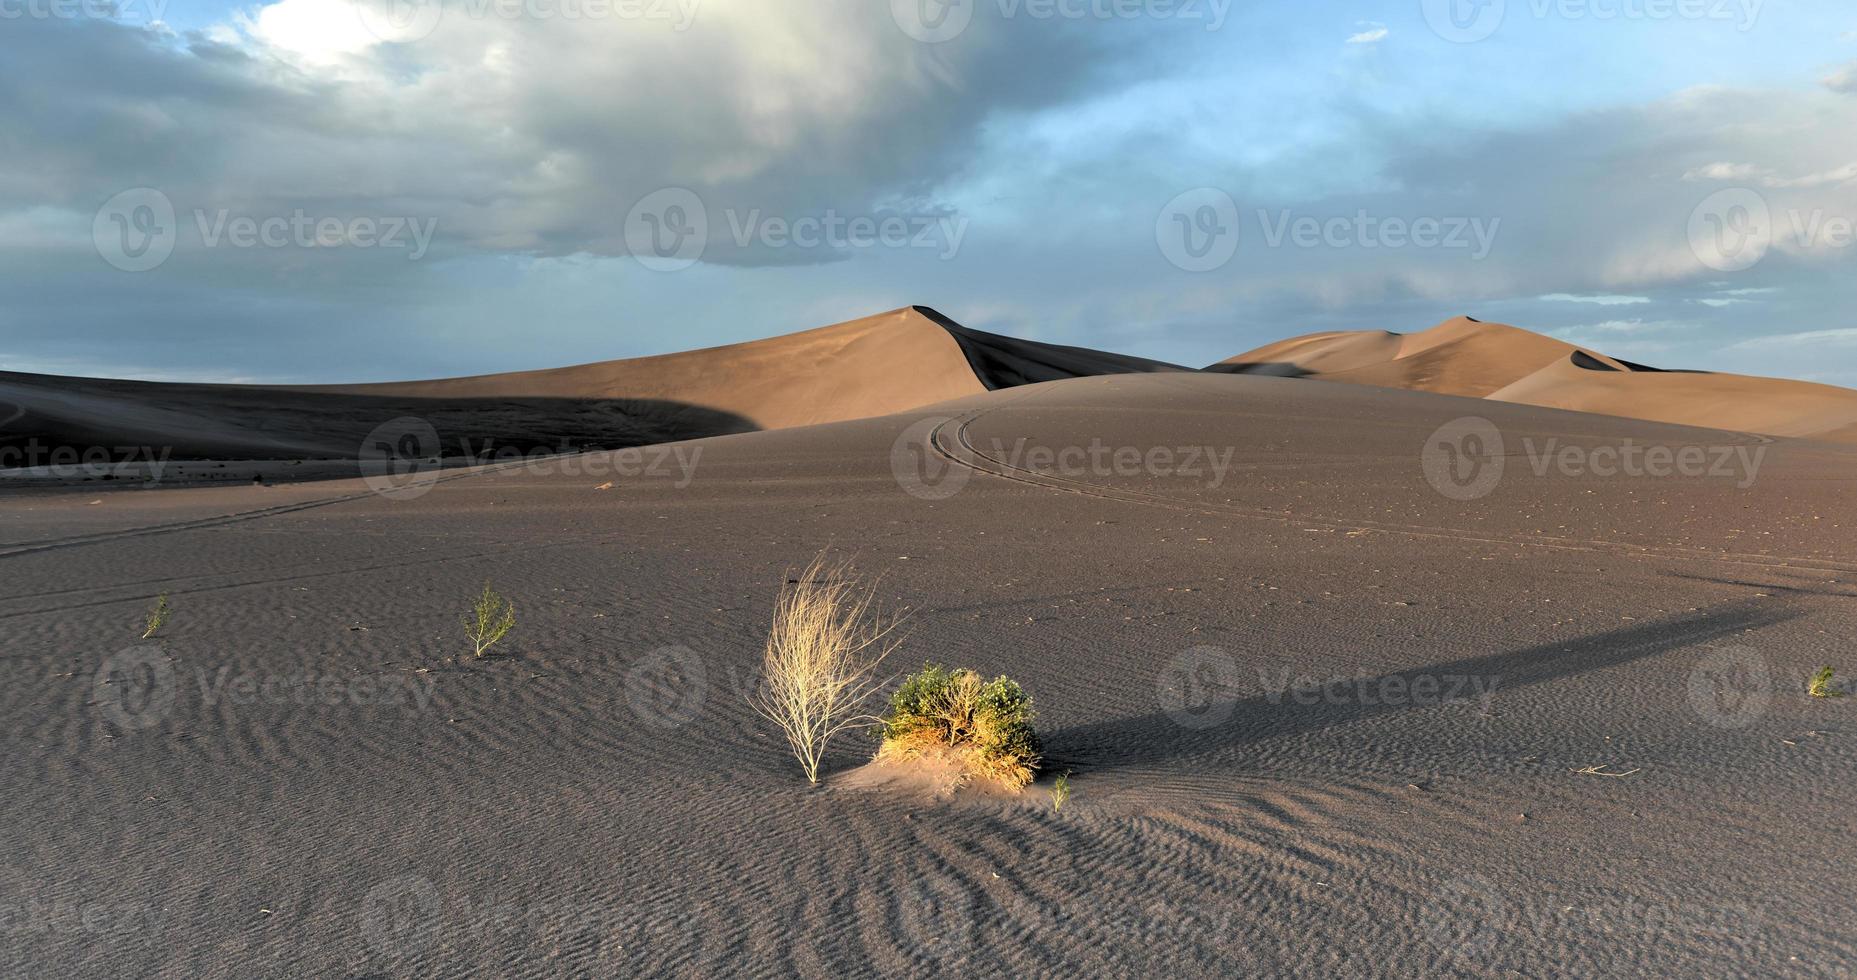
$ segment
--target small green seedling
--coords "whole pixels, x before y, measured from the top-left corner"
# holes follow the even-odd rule
[[[1064,803],[1070,798],[1071,790],[1069,782],[1070,772],[1066,771],[1055,780],[1051,793],[1051,797],[1054,811],[1061,811]]]
[[[479,658],[485,656],[490,647],[503,638],[515,625],[515,615],[512,602],[494,591],[487,581],[482,592],[474,601],[471,614],[464,619],[466,635],[474,644],[474,655]]]
[[[154,637],[169,619],[170,609],[166,593],[160,595],[147,614],[145,630],[141,638],[146,639]]]
[[[1833,679],[1834,672],[1832,667],[1826,665],[1813,675],[1808,681],[1807,692],[1812,696],[1818,698],[1832,698],[1841,697],[1845,694],[1835,683]]]

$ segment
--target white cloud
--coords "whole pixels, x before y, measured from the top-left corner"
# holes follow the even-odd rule
[[[1750,164],[1736,164],[1725,162],[1716,162],[1686,172],[1681,179],[1688,181],[1712,180],[1719,181],[1743,181],[1752,180],[1766,172]]]
[[[1763,178],[1760,182],[1762,186],[1770,188],[1812,188],[1835,184],[1847,183],[1857,179],[1857,161],[1820,172],[1789,178],[1771,176]]]
[[[382,40],[367,28],[356,5],[340,0],[281,0],[250,13],[235,12],[234,25],[249,37],[298,64],[326,69],[380,44]]]
[[[1716,296],[1697,298],[1693,301],[1712,308],[1721,308],[1753,302],[1749,297],[1772,294],[1781,291],[1775,287],[1751,287],[1747,288],[1721,290]]]
[[[1615,319],[1588,324],[1577,325],[1553,331],[1554,335],[1567,339],[1571,336],[1587,333],[1632,334],[1661,331],[1671,329],[1681,325],[1667,321],[1649,321],[1641,319],[1620,320]]]
[[[1358,26],[1364,29],[1347,38],[1346,44],[1371,44],[1379,42],[1388,36],[1391,31],[1384,25],[1372,22],[1361,22]]]
[[[1538,297],[1539,300],[1547,302],[1563,302],[1582,303],[1609,306],[1645,304],[1650,302],[1649,297],[1637,296],[1598,294],[1594,295],[1577,295],[1565,293],[1555,293]]]
[[[1741,341],[1727,346],[1724,350],[1755,350],[1779,348],[1793,348],[1812,345],[1848,346],[1857,344],[1857,328],[1837,328],[1759,337]]]
[[[1685,172],[1681,179],[1688,181],[1712,181],[1735,182],[1775,189],[1794,188],[1809,188],[1857,180],[1857,161],[1817,172],[1791,177],[1780,176],[1775,170],[1750,164],[1739,164],[1716,162]]]
[[[1847,94],[1857,94],[1857,62],[1852,62],[1838,68],[1821,80],[1823,84],[1832,91]]]

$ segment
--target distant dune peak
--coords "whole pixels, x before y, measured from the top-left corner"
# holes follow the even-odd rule
[[[1857,391],[1803,382],[1656,368],[1625,361],[1510,325],[1459,316],[1412,334],[1365,331],[1321,332],[1276,342],[1208,367],[1208,371],[1290,377],[1397,388],[1753,433],[1857,442]]]

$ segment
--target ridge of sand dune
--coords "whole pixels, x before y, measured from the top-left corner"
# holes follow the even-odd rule
[[[974,373],[990,391],[1026,384],[1114,374],[1180,372],[1192,370],[1183,366],[1133,356],[1009,337],[963,327],[928,307],[910,307],[915,313],[943,327],[961,347]]]
[[[1383,331],[1339,331],[1316,333],[1275,342],[1238,357],[1210,366],[1205,370],[1217,372],[1291,377],[1342,372],[1391,360],[1399,356],[1401,335]]]
[[[1319,333],[1279,342],[1211,366],[1208,370],[1232,373],[1254,373],[1307,377],[1481,398],[1576,351],[1570,344],[1514,327],[1459,317],[1418,333],[1406,335],[1377,331]]]
[[[1812,383],[1704,372],[1663,371],[1627,362],[1509,325],[1458,317],[1409,336],[1378,331],[1323,332],[1276,342],[1208,367],[1206,371],[1284,376],[1431,392],[1703,427],[1857,443],[1857,391]]]
[[[1570,357],[1551,364],[1486,396],[1491,400],[1789,437],[1811,437],[1843,442],[1857,441],[1857,392],[1827,385],[1735,375],[1678,372],[1599,370],[1583,367]]]
[[[942,326],[910,307],[796,333],[713,348],[539,370],[454,378],[374,384],[298,387],[296,391],[429,398],[523,397],[660,399],[731,412],[763,430],[886,414],[988,390],[969,366],[958,341]]]
[[[680,353],[492,375],[372,384],[285,386],[178,384],[0,373],[0,447],[36,443],[67,448],[164,446],[176,458],[286,459],[355,457],[377,427],[397,418],[413,417],[431,425],[439,444],[433,455],[472,455],[454,451],[461,444],[525,450],[567,446],[612,448],[886,415],[1016,385],[1102,374],[1188,370],[1140,358],[1009,338],[968,329],[925,307],[907,307],[864,318],[773,338]]]
[[[927,307],[910,306],[863,318],[772,338],[691,351],[533,371],[426,381],[304,388],[299,390],[427,397],[488,397],[503,396],[660,399],[734,413],[765,430],[877,416],[1006,387],[1080,376],[1187,369],[1118,354],[1020,340],[968,329]]]

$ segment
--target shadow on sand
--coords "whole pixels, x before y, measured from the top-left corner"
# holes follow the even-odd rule
[[[1232,699],[1213,697],[1188,702],[1183,712],[1162,710],[1139,716],[1048,732],[1045,741],[1052,758],[1097,770],[1174,764],[1266,739],[1305,735],[1410,711],[1440,708],[1453,685],[1458,688],[1449,710],[1478,711],[1474,692],[1493,686],[1497,695],[1678,650],[1732,639],[1749,630],[1793,619],[1799,614],[1743,602],[1729,607],[1628,626],[1574,640],[1549,643],[1366,678],[1350,677],[1310,703],[1299,703],[1294,690]],[[1291,662],[1288,677],[1322,673]],[[1251,677],[1227,677],[1230,686],[1250,687]],[[1401,698],[1382,698],[1378,693],[1389,689],[1409,692]],[[1277,676],[1259,678],[1268,690],[1281,681]],[[1438,693],[1427,697],[1416,696],[1417,684]],[[1160,678],[1178,689],[1183,678]]]
[[[340,460],[377,458],[383,453],[446,457],[488,457],[498,453],[571,452],[626,448],[757,430],[753,421],[728,411],[667,400],[608,398],[485,397],[441,398],[327,392],[277,387],[177,384],[0,374],[0,466],[52,465],[54,452],[120,460],[151,456],[177,460]]]

